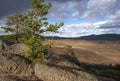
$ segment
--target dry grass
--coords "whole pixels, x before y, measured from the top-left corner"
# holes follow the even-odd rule
[[[115,41],[117,42],[113,41],[92,41],[76,40],[72,40],[67,39],[63,40],[54,40],[55,42],[54,46],[50,49],[50,53],[51,52],[55,54],[61,55],[62,54],[66,54],[66,52],[64,48],[65,45],[71,45],[73,48],[76,56],[80,61],[90,63],[99,64],[103,63],[101,64],[105,63],[103,64],[120,64],[120,42],[118,41],[119,42]]]

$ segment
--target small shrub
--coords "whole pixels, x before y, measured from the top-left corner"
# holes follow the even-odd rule
[[[74,52],[71,45],[67,45],[64,47],[68,54],[74,56]]]

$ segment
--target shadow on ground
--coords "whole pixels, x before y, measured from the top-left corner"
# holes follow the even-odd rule
[[[76,74],[72,71],[74,69],[80,71],[82,71],[92,74],[97,77],[98,81],[102,81],[101,80],[100,76],[101,77],[107,78],[112,80],[109,80],[110,81],[115,80],[115,81],[119,81],[120,79],[120,65],[119,64],[115,65],[108,64],[110,65],[102,64],[91,64],[87,63],[79,62],[76,57],[69,55],[65,55],[61,54],[63,55],[59,55],[59,57],[58,57],[54,55],[47,56],[49,57],[46,59],[50,59],[50,64],[49,62],[48,66],[53,67],[60,68],[76,75],[78,74]],[[64,60],[65,58],[66,60],[78,66],[80,68],[75,68],[67,66],[62,66],[58,65],[60,62]],[[64,59],[60,59],[63,58],[64,58]],[[108,81],[108,80],[105,80],[107,81]]]

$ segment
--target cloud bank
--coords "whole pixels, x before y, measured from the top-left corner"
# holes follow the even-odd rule
[[[29,7],[30,0],[1,0],[0,3],[0,19],[7,17],[9,15],[11,15],[18,12],[22,12],[26,11],[26,8],[27,10],[30,6]]]
[[[55,34],[51,33],[47,33],[46,35],[54,35],[67,37],[72,36],[72,37],[77,36],[93,34],[111,33],[116,33],[120,34],[120,0],[46,0],[46,2],[51,2],[53,6],[52,7],[49,11],[49,13],[47,16],[50,20],[50,22],[58,22],[56,21],[58,20],[63,21],[61,20],[65,19],[64,24],[65,22],[65,26],[59,29],[59,33]],[[0,3],[0,25],[3,24],[4,20],[7,16],[17,12],[23,12],[30,8],[29,4],[30,2],[30,0],[2,0]],[[58,19],[56,20],[54,19]]]

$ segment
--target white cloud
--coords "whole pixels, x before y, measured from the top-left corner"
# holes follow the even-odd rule
[[[114,14],[110,15],[109,18],[115,20],[120,20],[120,10],[117,10]]]
[[[66,20],[65,23],[67,22],[69,25],[64,26],[64,27],[59,29],[59,33],[56,34],[52,33],[46,33],[46,35],[50,35],[54,36],[54,35],[67,37],[71,36],[72,37],[91,34],[107,33],[111,32],[116,33],[120,33],[120,0],[47,0],[51,2],[53,6],[49,11],[48,16],[50,19],[55,18],[60,18],[58,19],[64,18],[68,19]],[[77,23],[79,20],[80,22],[82,21],[78,19],[82,19],[83,22],[85,18],[86,19],[90,19],[88,18],[92,19],[99,18],[98,20],[99,22],[91,23],[89,23],[85,21],[87,23],[72,24],[69,23],[72,22],[73,19],[76,19]],[[3,24],[3,21],[0,21],[0,25]],[[102,21],[102,19],[103,17],[104,21]],[[0,28],[0,33],[2,32]],[[99,19],[101,19],[101,21],[99,21]],[[71,22],[70,20],[69,19],[71,19]]]
[[[96,18],[107,17],[113,14],[115,14],[115,13],[118,9],[120,6],[119,7],[120,1],[120,0],[87,0],[89,1],[85,0],[63,0],[65,1],[61,0],[63,1],[57,0],[51,0],[51,2],[53,6],[50,10],[49,15],[47,16],[54,18],[65,18],[72,17],[83,18],[87,19],[90,18],[94,18],[92,19]]]
[[[79,16],[79,11],[77,11],[73,13],[72,16],[73,17]]]
[[[1,27],[5,25],[5,23],[6,19],[4,19],[0,21],[0,35],[6,34],[5,33],[4,31]]]
[[[102,34],[111,33],[115,33],[120,34],[120,21],[118,22],[111,20],[104,20],[106,21],[102,21],[93,23],[87,23],[73,24],[67,25],[59,29],[59,33],[55,34],[56,33],[49,33],[48,35],[64,37],[77,37],[86,35],[95,34]]]
[[[60,2],[59,0],[54,0],[51,2],[52,4],[53,5],[48,14],[49,17],[56,18],[65,18],[74,17],[72,16],[77,17],[79,16],[79,18],[84,11],[86,6],[84,5],[86,4],[84,0],[65,0]]]
[[[116,8],[116,1],[118,0],[89,0],[88,4],[87,5],[87,10],[84,12],[83,17],[84,18],[94,18],[108,16],[106,15],[113,14],[115,12]]]
[[[119,28],[120,30],[120,20],[114,21],[116,20],[105,20],[107,21],[103,21],[95,23],[94,22],[94,27],[99,28],[106,29],[115,28]]]

